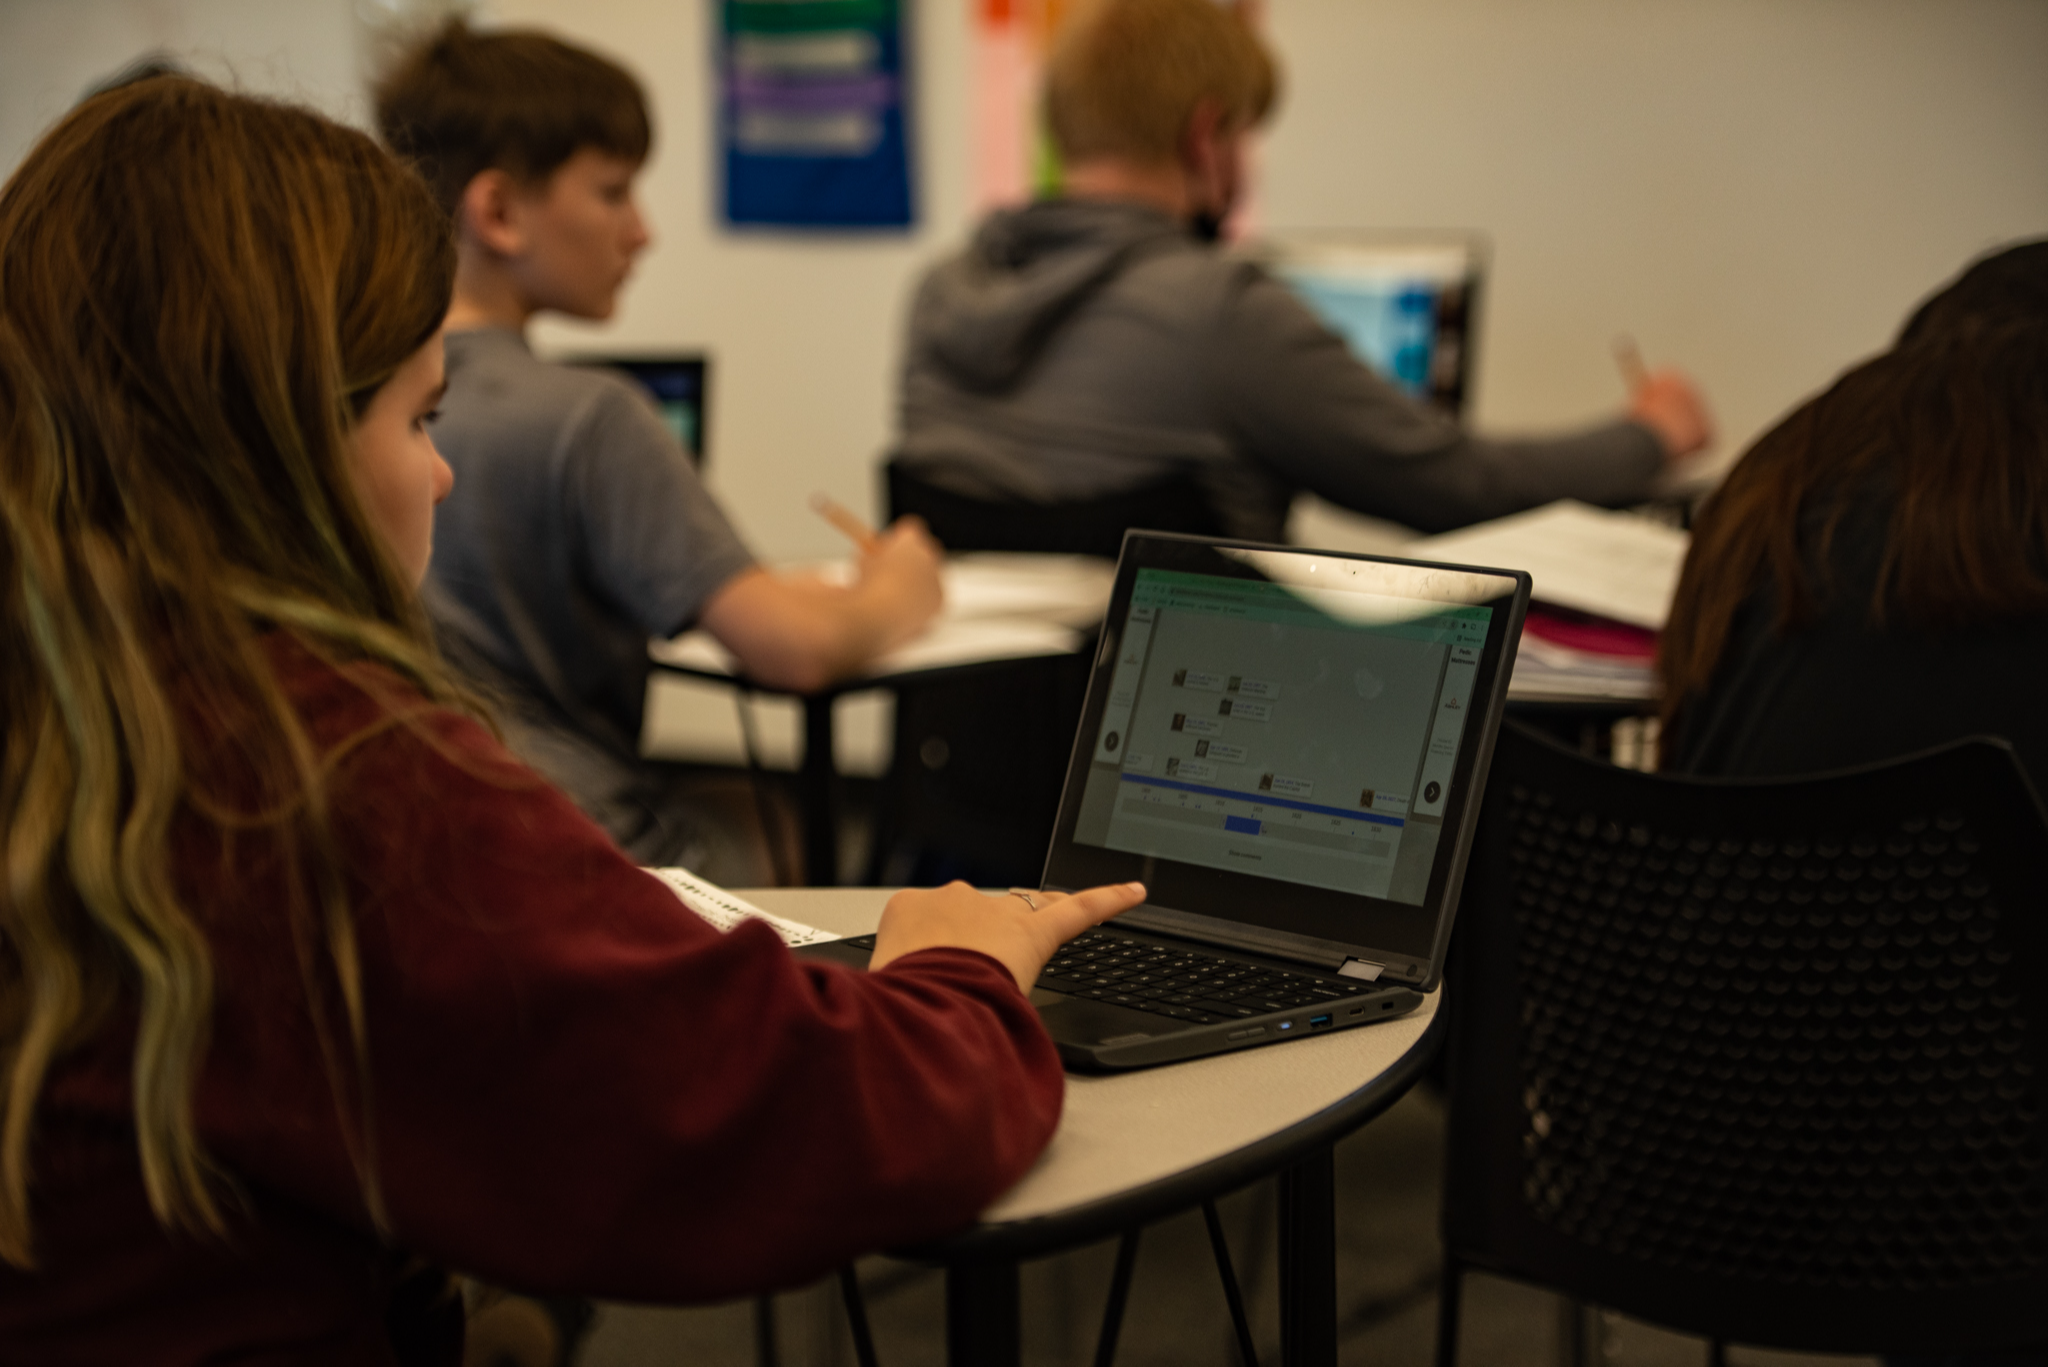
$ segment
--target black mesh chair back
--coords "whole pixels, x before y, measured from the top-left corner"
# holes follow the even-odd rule
[[[1119,555],[1124,532],[1130,527],[1219,537],[1224,532],[1207,497],[1191,476],[1180,474],[1103,498],[1048,505],[984,501],[937,487],[890,460],[884,467],[886,501],[891,518],[912,514],[923,518],[940,544],[953,551],[1001,551],[1082,554],[1114,559]]]
[[[1447,1259],[1440,1361],[1454,1361],[1459,1273],[1487,1269],[1715,1341],[1817,1351],[1915,1353],[2048,1343],[2048,1232],[2042,1075],[2048,972],[2048,823],[2023,771],[2004,742],[1977,739],[1852,773],[1774,781],[1698,780],[1620,771],[1508,726],[1500,737],[1450,962],[1451,1104],[1444,1219]]]

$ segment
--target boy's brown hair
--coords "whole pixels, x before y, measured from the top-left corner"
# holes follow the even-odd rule
[[[1096,0],[1082,8],[1064,28],[1048,61],[1044,92],[1044,114],[1055,148],[1067,162],[1111,155],[1151,164],[1173,159],[1196,107],[1205,100],[1218,102],[1227,127],[1249,128],[1266,118],[1277,98],[1279,79],[1274,59],[1237,10],[1210,0]]]
[[[457,17],[407,52],[378,84],[374,93],[378,127],[390,148],[417,167],[452,216],[468,184],[483,170],[503,170],[523,184],[539,184],[584,147],[639,163],[651,149],[652,133],[644,93],[632,74],[602,56],[533,29],[478,33]]]

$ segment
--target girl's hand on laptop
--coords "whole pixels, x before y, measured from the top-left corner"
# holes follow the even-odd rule
[[[940,888],[903,891],[892,897],[883,911],[869,968],[873,970],[920,949],[954,946],[983,952],[1000,961],[1027,993],[1051,955],[1066,941],[1144,900],[1146,889],[1138,883],[1101,886],[1070,894],[1039,892],[987,895],[958,880]]]

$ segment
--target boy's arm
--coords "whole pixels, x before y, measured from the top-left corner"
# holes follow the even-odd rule
[[[855,583],[845,586],[753,568],[734,576],[710,596],[697,620],[736,656],[746,675],[765,686],[797,692],[814,691],[851,674],[874,657],[917,635],[940,607],[939,548],[917,519],[901,519],[875,538],[872,547],[861,554]]]
[[[939,548],[916,519],[898,522],[860,555],[855,583],[843,586],[756,567],[721,509],[703,488],[687,458],[644,399],[622,384],[604,386],[565,443],[574,449],[565,487],[577,507],[593,590],[637,620],[650,636],[666,637],[695,624],[709,630],[735,655],[747,676],[770,687],[805,693],[852,674],[873,657],[917,635],[940,607]]]
[[[1676,458],[1706,443],[1712,432],[1703,404],[1691,383],[1672,370],[1646,377],[1628,411],[1578,430],[1538,438],[1502,439],[1476,435],[1371,371],[1286,286],[1248,263],[1241,268],[1205,336],[1204,375],[1216,419],[1236,446],[1285,479],[1339,504],[1434,533],[1564,498],[1616,506],[1652,497],[1658,477]]]

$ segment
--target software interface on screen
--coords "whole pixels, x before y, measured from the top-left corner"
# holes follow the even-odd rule
[[[1381,250],[1333,247],[1289,250],[1274,257],[1271,268],[1368,365],[1418,397],[1458,402],[1463,392],[1465,297],[1470,282],[1471,260],[1465,252],[1453,250]]]
[[[1318,589],[1143,568],[1137,574],[1073,836],[1080,843],[1418,905],[1423,903],[1492,609],[1375,593]]]

